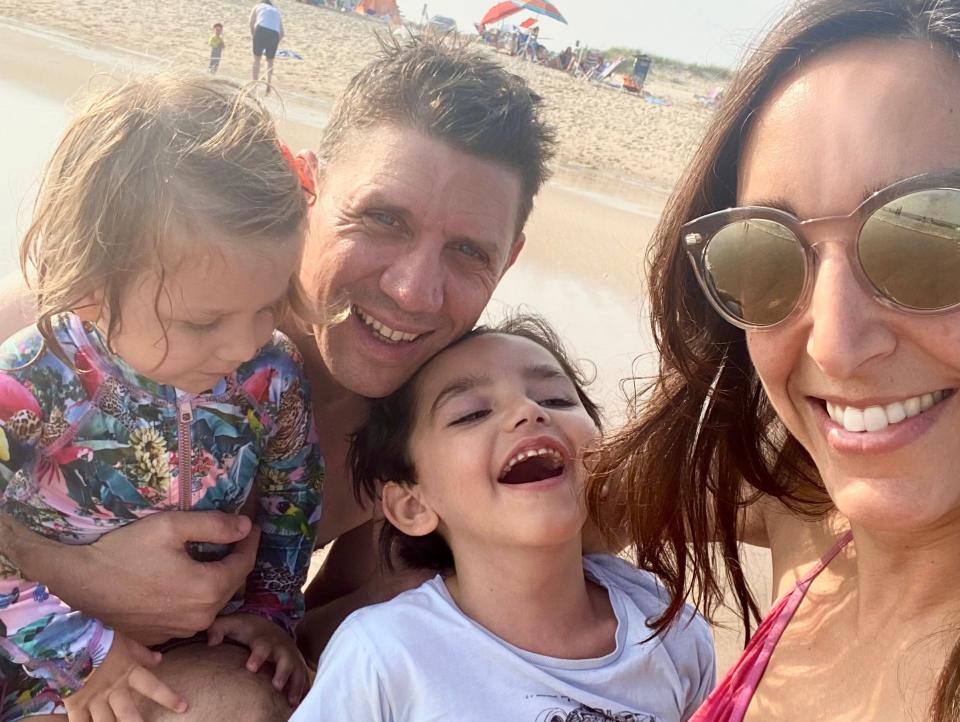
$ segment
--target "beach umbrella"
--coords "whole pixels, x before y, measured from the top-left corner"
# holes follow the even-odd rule
[[[507,0],[498,3],[489,9],[480,22],[482,26],[493,24],[523,10],[543,15],[567,24],[567,22],[555,5],[545,0]]]

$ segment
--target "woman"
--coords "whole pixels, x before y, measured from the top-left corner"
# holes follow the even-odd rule
[[[776,27],[736,78],[657,229],[651,252],[652,319],[662,360],[658,378],[629,427],[601,454],[590,502],[599,509],[605,489],[619,482],[625,491],[625,517],[640,563],[663,577],[676,601],[692,594],[707,613],[717,608],[724,579],[732,583],[746,626],[757,613],[740,567],[738,540],[771,548],[776,596],[781,597],[743,656],[694,720],[960,720],[960,602],[955,590],[960,579],[960,448],[960,396],[960,150],[960,3],[955,0],[816,0],[802,4]],[[666,627],[680,611],[679,600],[659,622]]]

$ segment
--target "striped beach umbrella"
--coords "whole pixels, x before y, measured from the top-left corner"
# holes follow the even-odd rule
[[[566,24],[568,23],[554,4],[545,0],[506,0],[496,4],[487,11],[480,23],[483,26],[498,22],[516,13],[524,10],[549,17]]]

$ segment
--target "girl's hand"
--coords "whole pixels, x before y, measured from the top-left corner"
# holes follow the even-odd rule
[[[297,707],[306,692],[307,670],[305,662],[294,641],[281,627],[266,619],[252,614],[239,613],[218,618],[207,631],[209,646],[219,645],[226,637],[250,647],[251,652],[245,667],[251,672],[256,673],[267,659],[272,662],[275,669],[272,680],[273,687],[279,692],[287,688],[287,700],[291,707]]]
[[[184,713],[188,704],[148,669],[158,664],[161,658],[160,654],[149,649],[115,631],[112,646],[100,666],[95,669],[81,689],[64,699],[69,722],[144,722],[137,709],[136,696],[143,696],[176,713]]]

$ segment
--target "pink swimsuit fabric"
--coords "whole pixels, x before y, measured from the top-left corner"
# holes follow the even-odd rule
[[[820,573],[852,539],[852,532],[848,531],[797,584],[795,588],[781,598],[770,611],[758,628],[740,657],[697,711],[688,722],[742,722],[770,659],[784,631],[790,622],[812,583]]]

